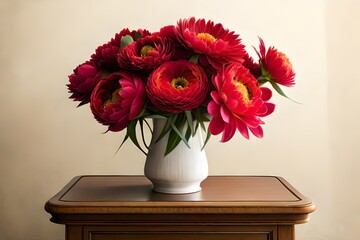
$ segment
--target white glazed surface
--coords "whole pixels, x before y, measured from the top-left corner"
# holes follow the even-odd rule
[[[185,143],[181,141],[177,147],[170,153],[164,157],[168,136],[168,134],[155,144],[155,142],[162,130],[166,120],[160,119],[155,119],[154,124],[153,135],[146,160],[144,172],[146,177],[153,183],[153,190],[157,192],[176,194],[181,194],[201,191],[200,183],[208,176],[208,164],[206,155],[204,150],[200,150],[203,146],[203,137],[199,128],[194,137],[190,137],[189,142],[190,148],[187,147]]]

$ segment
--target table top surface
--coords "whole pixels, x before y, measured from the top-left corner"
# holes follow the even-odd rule
[[[212,212],[217,214],[221,213],[228,214],[242,213],[261,214],[271,213],[286,214],[306,214],[311,212],[315,209],[314,205],[310,199],[304,196],[293,187],[284,179],[280,177],[270,176],[209,176],[201,185],[202,189],[200,192],[188,194],[165,194],[153,192],[151,188],[151,183],[144,176],[102,175],[76,176],[57,194],[46,203],[45,208],[50,213],[147,213],[151,214],[172,213],[207,213]]]

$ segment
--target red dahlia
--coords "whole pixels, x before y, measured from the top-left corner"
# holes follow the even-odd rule
[[[95,118],[102,124],[109,126],[107,130],[114,131],[120,131],[127,127],[128,123],[140,113],[144,105],[146,96],[145,85],[141,78],[134,74],[125,72],[117,72],[110,75],[106,78],[100,81],[92,93],[90,106]]]
[[[267,51],[263,40],[259,38],[260,41],[259,52],[255,49],[260,59],[260,63],[262,66],[262,75],[269,75],[272,80],[279,84],[289,87],[293,86],[295,83],[294,79],[295,77],[295,73],[293,70],[292,65],[289,60],[287,56],[273,47],[269,47]]]
[[[90,62],[86,62],[76,67],[73,71],[74,73],[69,76],[69,84],[67,84],[68,89],[71,94],[70,98],[81,102],[79,105],[82,105],[90,102],[90,96],[93,90],[102,77],[102,71],[98,70],[94,63]]]
[[[187,110],[195,109],[203,103],[208,93],[209,85],[208,79],[203,69],[195,63],[183,60],[171,61],[165,63],[152,72],[149,77],[146,88],[149,98],[153,105],[161,110],[174,113],[178,113]]]
[[[239,36],[228,30],[223,28],[221,23],[216,24],[212,21],[206,21],[202,19],[197,20],[193,17],[188,19],[179,20],[176,33],[180,41],[187,47],[191,49],[196,53],[203,54],[206,56],[207,60],[214,68],[218,69],[222,67],[222,65],[229,63],[242,63],[245,52],[244,45],[242,45]]]
[[[232,64],[221,70],[214,78],[214,82],[216,90],[211,92],[211,96],[213,100],[208,103],[208,111],[213,117],[209,125],[210,134],[217,135],[222,133],[222,137],[221,142],[228,142],[233,136],[237,129],[245,138],[249,139],[248,129],[257,137],[261,138],[263,135],[263,131],[260,125],[264,123],[259,117],[262,117],[268,115],[273,112],[275,105],[267,102],[271,97],[271,91],[267,88],[259,88],[257,81],[247,68],[241,65]]]
[[[134,42],[125,46],[120,52],[118,56],[118,61],[121,67],[127,69],[141,70],[142,69],[153,69],[160,65],[166,61],[170,60],[174,52],[173,48],[172,43],[168,38],[163,38],[157,35],[153,35],[138,39]]]
[[[121,31],[120,32],[115,34],[115,37],[111,39],[108,43],[104,44],[96,49],[94,54],[91,57],[91,61],[95,62],[96,65],[101,68],[104,68],[109,71],[115,71],[119,69],[119,65],[117,61],[117,56],[120,50],[121,40],[123,36],[129,35],[134,38],[137,34],[143,37],[151,35],[149,31],[140,29],[136,31],[135,30],[131,31],[127,28],[126,28]]]

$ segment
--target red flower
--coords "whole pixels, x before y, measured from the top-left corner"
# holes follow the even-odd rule
[[[140,70],[143,69],[153,69],[160,65],[166,61],[170,60],[174,52],[173,48],[172,43],[169,39],[161,37],[157,35],[153,35],[138,39],[134,42],[125,46],[120,52],[118,56],[118,61],[121,67],[128,69]]]
[[[81,102],[79,106],[90,102],[90,96],[93,90],[102,77],[102,72],[97,69],[94,63],[90,62],[86,62],[76,67],[73,71],[74,73],[69,76],[69,84],[67,84],[68,89],[71,94],[70,98]]]
[[[260,125],[264,122],[259,118],[268,115],[273,112],[275,105],[267,102],[271,97],[272,94],[269,88],[259,88],[257,80],[250,74],[248,69],[241,65],[232,64],[223,69],[220,70],[219,74],[214,77],[214,83],[217,90],[210,92],[213,100],[208,103],[208,111],[213,117],[209,125],[210,134],[217,135],[222,133],[222,137],[221,142],[228,142],[233,136],[237,129],[245,138],[249,139],[248,129],[257,137],[261,138],[263,135],[263,131]]]
[[[108,43],[104,44],[96,49],[94,54],[91,57],[91,61],[95,62],[96,65],[101,68],[104,68],[109,71],[114,71],[119,70],[119,65],[117,61],[117,56],[120,50],[121,40],[123,36],[129,35],[134,38],[137,34],[141,35],[142,37],[149,36],[150,32],[149,31],[140,29],[136,31],[135,30],[131,31],[127,28],[120,31],[121,32],[115,34],[115,37],[111,39]]]
[[[194,52],[189,49],[185,48],[181,42],[177,39],[176,32],[176,27],[173,25],[169,25],[160,29],[159,34],[160,37],[164,37],[167,38],[172,41],[173,49],[174,47],[174,52],[173,56],[171,60],[188,59],[193,55],[194,55]]]
[[[100,81],[92,93],[90,106],[95,118],[102,124],[109,126],[108,130],[113,131],[120,131],[127,127],[127,124],[140,113],[144,105],[146,96],[145,85],[141,78],[132,73],[122,72],[117,72],[110,75],[106,78]]]
[[[179,39],[183,44],[197,53],[204,54],[209,62],[214,68],[218,69],[222,67],[222,65],[229,63],[242,63],[245,52],[244,45],[242,45],[239,36],[228,30],[223,28],[221,23],[216,24],[212,21],[207,21],[206,23],[204,19],[197,20],[193,17],[185,20],[180,19],[177,26],[177,34]]]
[[[269,47],[267,52],[263,40],[259,38],[260,41],[259,52],[255,49],[260,59],[260,62],[262,66],[264,71],[261,75],[270,75],[271,79],[277,83],[285,86],[290,87],[295,84],[294,77],[295,79],[295,74],[293,70],[292,65],[289,60],[287,56],[273,47]]]
[[[247,68],[254,77],[257,78],[261,76],[261,71],[259,63],[255,62],[254,61],[252,57],[247,53],[246,53],[244,57],[244,59],[243,66]]]
[[[203,69],[195,63],[183,60],[171,61],[165,63],[152,72],[148,80],[146,88],[150,100],[154,105],[154,106],[161,110],[174,113],[178,113],[187,110],[195,109],[203,103],[208,93],[209,83],[208,79]]]

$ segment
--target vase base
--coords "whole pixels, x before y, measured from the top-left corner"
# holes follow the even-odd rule
[[[155,192],[161,193],[172,194],[186,194],[193,193],[201,191],[200,182],[196,182],[198,183],[159,183],[153,184],[152,190]]]

